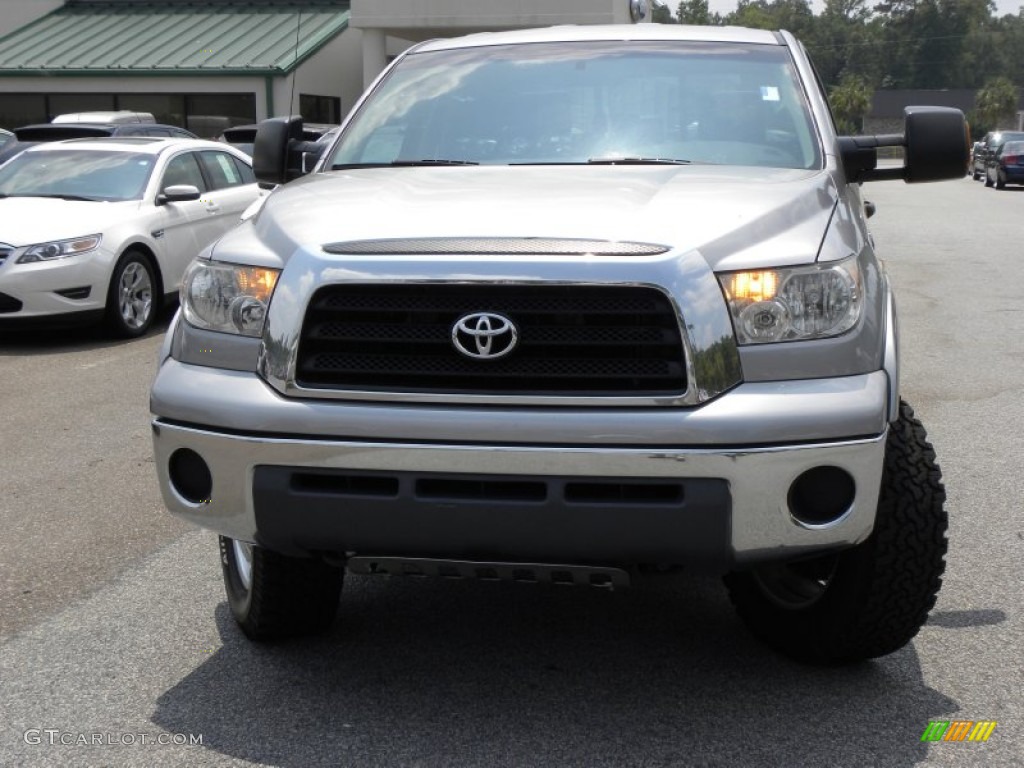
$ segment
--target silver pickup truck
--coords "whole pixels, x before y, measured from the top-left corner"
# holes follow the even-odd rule
[[[943,108],[908,107],[902,135],[840,137],[804,48],[787,32],[651,24],[631,27],[569,27],[479,35],[417,44],[392,63],[352,111],[333,143],[312,164],[299,118],[267,120],[258,134],[253,163],[260,180],[280,185],[256,213],[205,251],[185,275],[180,312],[165,338],[151,400],[156,467],[170,512],[218,533],[228,600],[238,624],[253,640],[323,630],[335,620],[344,572],[406,574],[621,587],[638,573],[677,567],[722,574],[737,611],[755,634],[782,652],[806,661],[841,663],[887,654],[905,645],[923,624],[939,590],[946,552],[944,492],[933,450],[899,391],[898,330],[891,286],[868,233],[861,181],[932,181],[965,175],[969,142],[962,112]],[[902,164],[878,168],[877,147],[901,147]]]

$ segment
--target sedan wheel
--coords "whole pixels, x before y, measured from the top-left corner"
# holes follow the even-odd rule
[[[114,270],[109,290],[107,306],[107,316],[108,324],[114,334],[124,337],[136,337],[145,333],[153,322],[156,311],[156,302],[154,296],[155,279],[148,258],[137,252],[129,251],[122,256]]]

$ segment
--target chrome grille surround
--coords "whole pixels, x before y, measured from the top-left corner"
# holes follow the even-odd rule
[[[580,256],[509,254],[497,259],[481,259],[476,254],[414,255],[397,253],[370,256],[325,254],[319,246],[296,249],[281,275],[268,312],[257,369],[266,382],[285,397],[316,400],[325,399],[411,403],[529,406],[680,406],[701,404],[734,387],[742,380],[740,361],[730,318],[717,279],[700,252],[662,253],[643,256],[607,256],[600,258],[599,267],[582,270]],[[298,381],[297,363],[304,316],[315,291],[324,287],[343,283],[436,286],[444,285],[513,286],[629,287],[654,290],[665,296],[677,322],[685,361],[686,391],[671,393],[491,393],[405,390],[401,388],[336,389],[304,386]]]

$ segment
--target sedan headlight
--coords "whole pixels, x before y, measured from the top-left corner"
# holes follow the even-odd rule
[[[196,259],[187,269],[182,283],[181,302],[186,320],[195,327],[215,331],[257,337],[262,334],[267,308],[279,275],[279,270],[210,262]]]
[[[78,238],[36,244],[25,247],[16,262],[22,264],[49,261],[65,258],[90,252],[99,246],[102,240],[102,235],[96,234]]]
[[[726,296],[736,331],[738,344],[753,344],[810,339],[837,336],[851,329],[860,317],[863,300],[863,285],[859,267],[855,257],[833,264],[728,273],[721,273],[718,277]]]

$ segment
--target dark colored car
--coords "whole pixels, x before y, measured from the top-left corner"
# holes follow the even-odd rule
[[[1024,131],[999,131],[987,133],[984,138],[980,153],[976,153],[972,168],[972,178],[977,179],[984,174],[985,186],[993,186],[996,180],[995,161],[1003,144],[1009,141],[1015,141],[1024,140]]]
[[[110,124],[106,123],[46,123],[24,126],[13,130],[19,142],[30,142],[34,143],[72,139],[135,136],[170,138],[185,138],[194,139],[198,138],[195,134],[177,126],[149,123]]]
[[[980,161],[984,145],[984,139],[972,143],[969,162],[970,172],[974,181],[979,180],[983,169],[983,164],[980,169],[975,164]]]
[[[1004,189],[1007,184],[1024,184],[1024,140],[1014,140],[1003,143],[993,163],[994,182],[997,189]]]

